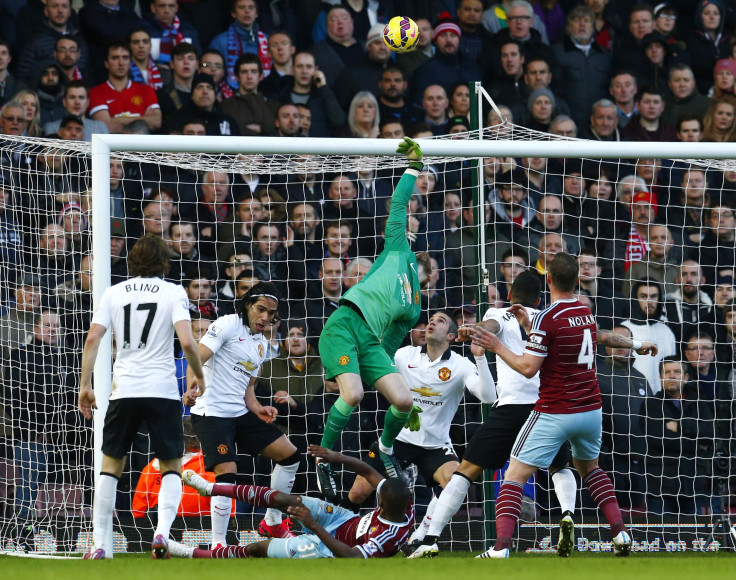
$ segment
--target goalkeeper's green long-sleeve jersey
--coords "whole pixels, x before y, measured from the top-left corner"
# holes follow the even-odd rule
[[[418,321],[421,311],[420,288],[415,254],[411,249],[406,236],[407,218],[407,207],[413,193],[418,172],[413,169],[407,169],[401,178],[392,196],[389,214],[385,230],[385,247],[365,277],[345,294],[341,301],[349,301],[359,307],[367,324],[381,342],[384,349],[392,359],[407,333]]]

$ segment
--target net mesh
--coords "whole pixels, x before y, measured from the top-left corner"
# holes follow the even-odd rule
[[[357,282],[380,252],[388,200],[406,162],[394,157],[215,155],[192,153],[112,153],[110,201],[90,195],[91,162],[89,144],[4,136],[0,149],[4,198],[0,220],[3,307],[0,328],[3,379],[0,451],[0,549],[19,551],[32,546],[38,553],[83,552],[91,546],[92,426],[75,410],[81,351],[91,315],[90,242],[92,203],[110,203],[113,284],[127,277],[126,252],[143,232],[160,233],[171,243],[172,280],[184,284],[190,297],[195,337],[204,333],[211,319],[232,312],[234,298],[260,278],[275,281],[287,299],[283,319],[304,321],[309,348],[305,366],[298,369],[282,365],[289,325],[271,328],[271,363],[266,365],[257,395],[279,409],[278,424],[301,451],[319,440],[336,393],[324,380],[316,348],[318,336],[340,293]],[[657,341],[661,356],[677,356],[687,363],[686,398],[677,404],[664,398],[656,362],[599,348],[598,372],[604,396],[603,468],[610,472],[627,521],[632,520],[637,549],[714,549],[722,545],[734,487],[733,317],[731,310],[735,260],[733,212],[736,181],[735,162],[707,160],[482,158],[486,264],[479,264],[475,249],[480,228],[472,225],[473,159],[448,157],[427,159],[410,205],[409,238],[414,251],[430,251],[438,269],[422,302],[425,314],[445,306],[466,323],[482,316],[475,306],[477,272],[488,277],[480,303],[503,306],[513,277],[527,267],[543,273],[545,260],[559,250],[578,255],[582,266],[578,297],[592,308],[602,329],[611,329],[623,323],[636,339]],[[117,492],[115,527],[115,551],[148,550],[156,518],[157,466],[145,431],[135,441]],[[492,536],[488,527],[499,474],[487,474],[485,485],[473,484],[467,501],[441,539],[449,550],[481,549]],[[528,493],[520,547],[553,551],[559,510],[548,475],[542,471]],[[370,388],[342,436],[339,448],[359,456],[376,439],[388,404]],[[172,533],[192,545],[209,542],[209,503],[190,498]],[[481,421],[481,405],[467,393],[454,419],[451,434],[459,456]],[[582,490],[576,503],[589,528],[583,528],[578,549],[610,550],[591,498]],[[239,503],[230,528],[229,544],[253,541],[262,513]],[[483,139],[552,140],[563,138],[505,123],[484,129]],[[238,467],[241,482],[269,485],[272,462],[244,455]],[[313,464],[302,458],[294,492],[317,494]],[[433,490],[421,476],[414,487],[420,518]],[[507,196],[509,174],[514,184],[530,186],[520,199]],[[642,288],[660,298],[649,316]],[[185,364],[177,344],[178,373],[183,389]],[[195,443],[190,439],[185,461],[198,461]],[[339,486],[346,493],[353,479],[341,471]],[[406,342],[422,343],[422,326]],[[479,138],[478,131],[442,138]],[[286,389],[291,399],[275,396]]]

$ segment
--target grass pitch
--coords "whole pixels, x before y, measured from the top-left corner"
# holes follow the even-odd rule
[[[287,560],[202,560],[172,559],[168,561],[152,561],[149,554],[116,556],[114,560],[99,561],[31,559],[8,556],[0,557],[0,577],[10,579],[55,580],[59,579],[142,580],[238,580],[242,578],[272,580],[426,580],[430,579],[455,580],[484,580],[491,577],[505,580],[538,578],[546,580],[562,579],[566,580],[591,579],[597,580],[643,578],[647,580],[701,579],[736,578],[736,553],[683,553],[633,554],[627,559],[617,558],[610,554],[575,553],[569,559],[561,559],[552,554],[537,555],[517,554],[506,560],[474,560],[475,553],[445,553],[434,559],[408,561],[400,555],[387,560],[325,560],[309,561]]]

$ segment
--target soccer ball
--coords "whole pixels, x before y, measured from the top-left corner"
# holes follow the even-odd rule
[[[403,53],[411,51],[415,48],[419,37],[419,30],[417,24],[411,19],[407,17],[397,16],[389,21],[384,28],[383,33],[383,39],[386,45],[393,51],[399,53]]]

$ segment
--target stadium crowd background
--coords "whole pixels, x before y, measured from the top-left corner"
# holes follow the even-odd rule
[[[469,130],[469,81],[479,80],[515,125],[553,134],[603,140],[728,142],[736,139],[735,7],[719,0],[663,2],[651,5],[619,0],[482,2],[478,0],[300,2],[156,0],[150,4],[128,1],[3,1],[0,49],[0,130],[6,135],[88,140],[96,132],[256,136],[427,137]],[[632,357],[625,351],[600,352],[598,370],[605,401],[604,468],[611,472],[622,506],[636,513],[721,513],[730,509],[736,448],[733,381],[736,358],[736,220],[736,174],[651,159],[611,161],[491,158],[484,160],[487,236],[492,267],[488,303],[504,306],[512,279],[526,268],[545,276],[547,262],[560,250],[579,256],[579,298],[592,307],[600,326],[659,344],[660,357]],[[343,292],[364,276],[381,249],[386,207],[398,174],[381,170],[355,174],[237,175],[112,160],[111,165],[111,238],[113,284],[126,277],[125,252],[143,231],[163,234],[172,248],[172,279],[182,282],[190,298],[196,337],[259,279],[277,282],[286,300],[282,324],[271,328],[273,357],[264,370],[259,394],[278,405],[281,425],[302,450],[320,433],[333,394],[326,392],[315,342]],[[79,500],[90,491],[90,430],[76,410],[79,358],[90,315],[89,174],[86,162],[52,148],[0,141],[0,238],[4,442],[0,456],[0,495],[5,513],[25,522],[40,505],[39,489],[79,489]],[[421,300],[428,311],[449,306],[461,323],[476,321],[470,168],[462,162],[427,166],[418,179],[407,233],[415,251],[430,250],[437,270]],[[421,31],[418,50],[397,57],[381,41],[382,23],[399,14],[415,18]],[[373,410],[364,403],[342,443],[346,449],[366,449],[374,437],[382,402],[376,397]],[[455,435],[460,450],[479,418],[477,403],[463,406]],[[130,488],[150,458],[144,444],[131,462]],[[316,490],[305,462],[296,490]],[[407,340],[421,345],[425,317]],[[118,509],[129,509],[131,497],[121,497]],[[486,125],[499,122],[491,111]]]

